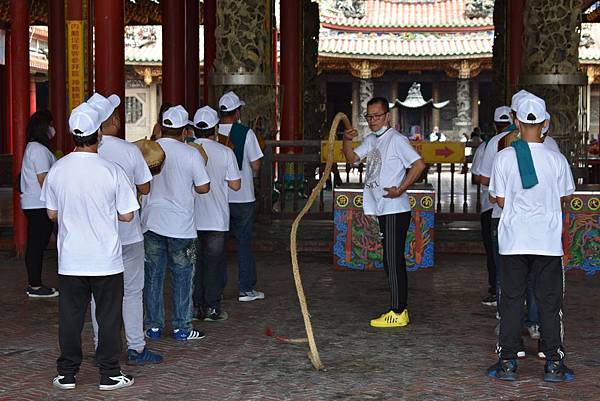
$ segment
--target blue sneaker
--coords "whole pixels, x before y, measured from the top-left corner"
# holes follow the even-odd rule
[[[145,333],[146,337],[152,340],[156,340],[160,338],[162,333],[160,328],[149,328],[151,329],[147,329]]]
[[[163,357],[159,355],[148,350],[145,346],[142,352],[138,352],[132,349],[128,349],[127,354],[127,360],[126,365],[133,365],[156,364],[163,362]]]
[[[196,330],[185,331],[181,329],[175,329],[173,332],[173,337],[177,340],[179,341],[196,340],[204,338],[205,336],[204,332]]]
[[[570,369],[564,364],[563,359],[558,361],[546,361],[545,370],[544,381],[549,382],[557,382],[572,381],[575,377],[574,372]]]
[[[516,359],[504,360],[500,359],[498,362],[487,369],[487,376],[493,378],[500,380],[507,381],[513,381],[517,380],[517,363]]]

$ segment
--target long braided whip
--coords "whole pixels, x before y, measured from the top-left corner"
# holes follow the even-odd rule
[[[339,123],[342,121],[346,129],[350,129],[351,125],[347,116],[343,113],[337,113],[330,128],[328,140],[328,149],[326,166],[325,171],[316,186],[313,190],[305,205],[292,224],[290,239],[290,250],[291,254],[293,275],[303,317],[309,345],[309,352],[308,356],[315,369],[320,370],[324,367],[321,361],[314,336],[306,299],[299,269],[297,253],[297,234],[299,223],[304,216],[310,209],[326,182],[330,175],[334,158],[334,144]]]

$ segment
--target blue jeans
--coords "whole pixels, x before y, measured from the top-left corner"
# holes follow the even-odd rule
[[[157,328],[164,329],[164,319],[165,321],[163,294],[164,279],[167,263],[171,274],[172,296],[172,328],[188,331],[192,328],[192,296],[195,259],[195,245],[196,239],[181,239],[162,236],[148,230],[144,235],[145,257],[144,305],[145,313],[144,325],[146,329],[151,328]]]
[[[238,250],[239,282],[239,292],[246,292],[254,290],[257,282],[256,267],[256,263],[251,248],[252,228],[254,216],[255,201],[248,203],[230,203],[230,232],[234,237],[237,244]]]
[[[500,304],[499,300],[501,295],[501,276],[500,259],[498,237],[498,229],[500,218],[492,218],[491,228],[494,259],[496,267],[496,289],[498,309]],[[534,284],[532,281],[532,276],[530,273],[528,277],[527,294],[527,316],[525,324],[528,328],[534,325],[539,325],[538,309],[534,293]]]
[[[224,271],[226,271],[225,240],[226,236],[226,232],[214,231],[198,231],[196,266],[194,278],[194,285],[193,298],[194,306],[201,307],[208,307],[220,310],[221,304],[221,298],[224,287]]]

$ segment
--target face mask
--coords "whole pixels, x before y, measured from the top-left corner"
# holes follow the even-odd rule
[[[373,133],[376,137],[380,137],[381,135],[387,131],[388,127],[385,126],[385,125],[380,128],[380,129]]]
[[[55,128],[53,126],[49,126],[48,128],[47,135],[49,139],[53,139],[54,135],[55,137],[56,132]]]

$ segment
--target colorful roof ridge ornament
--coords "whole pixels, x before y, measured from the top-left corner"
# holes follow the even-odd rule
[[[406,98],[403,102],[398,99],[396,99],[394,103],[389,106],[394,107],[398,105],[408,108],[414,109],[423,107],[430,104],[436,109],[441,109],[449,104],[449,100],[442,102],[434,103],[433,99],[426,101],[424,99],[421,90],[421,85],[414,81],[409,90]]]

